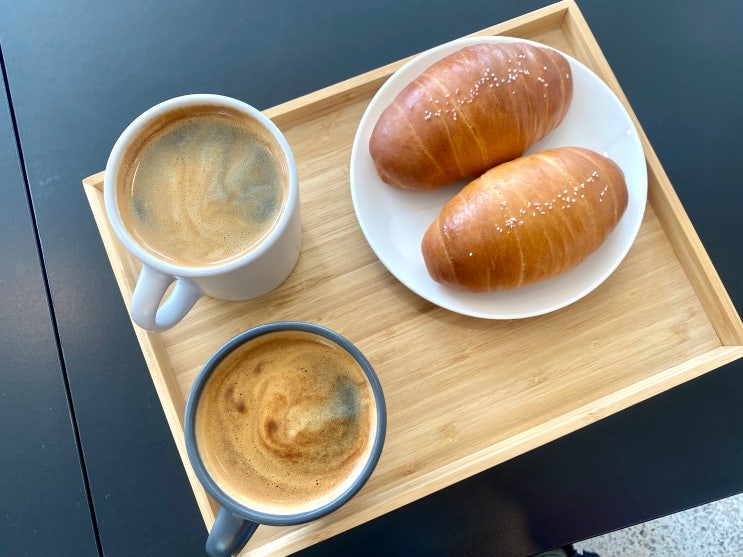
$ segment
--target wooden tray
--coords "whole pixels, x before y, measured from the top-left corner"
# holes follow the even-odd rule
[[[223,343],[243,330],[264,322],[287,319],[316,322],[336,330],[357,344],[375,366],[385,391],[389,414],[387,441],[379,465],[367,485],[348,505],[325,519],[295,527],[260,527],[244,551],[252,555],[291,553],[415,500],[743,356],[743,326],[676,195],[575,2],[567,0],[476,33],[480,35],[510,35],[546,43],[574,56],[603,78],[625,104],[639,129],[648,163],[649,201],[639,236],[624,262],[602,286],[580,301],[558,312],[526,320],[494,321],[467,317],[435,307],[400,284],[376,258],[358,227],[349,190],[349,165],[352,142],[361,117],[374,92],[404,61],[393,64],[265,111],[285,133],[298,162],[303,220],[303,251],[294,273],[279,289],[258,299],[240,303],[203,298],[185,320],[166,333],[153,334],[134,327],[207,527],[212,525],[217,508],[194,477],[184,447],[183,414],[189,387],[205,360]],[[117,240],[106,219],[102,193],[103,172],[84,180],[84,187],[125,302],[129,303],[139,266]]]

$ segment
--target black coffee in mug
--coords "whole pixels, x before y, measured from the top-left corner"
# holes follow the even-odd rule
[[[207,361],[191,387],[185,411],[184,430],[187,452],[196,476],[220,507],[206,543],[207,554],[213,557],[226,557],[239,553],[260,525],[288,526],[309,522],[328,515],[346,503],[363,487],[375,468],[382,452],[386,429],[386,408],[382,386],[370,363],[356,346],[336,332],[316,324],[288,321],[260,325],[238,335],[226,343]]]
[[[195,416],[195,438],[203,464],[213,479],[230,497],[248,507],[268,513],[288,515],[317,508],[334,500],[358,477],[359,471],[369,460],[377,422],[374,394],[368,380],[358,362],[345,350],[323,336],[308,331],[286,330],[261,335],[238,347],[222,360],[206,382],[201,392]]]
[[[166,100],[144,111],[127,126],[115,143],[107,161],[104,182],[105,211],[112,229],[124,248],[142,264],[131,298],[130,313],[134,323],[149,331],[162,332],[178,324],[203,296],[232,301],[252,300],[274,290],[288,278],[298,261],[302,241],[298,177],[293,153],[281,130],[263,112],[237,99],[211,94],[190,94]]]
[[[167,112],[148,124],[127,149],[119,173],[117,197],[122,223],[136,242],[158,258],[179,266],[198,267],[222,264],[254,250],[275,226],[287,196],[288,174],[282,163],[284,159],[279,145],[264,125],[246,114],[224,106],[192,105]]]

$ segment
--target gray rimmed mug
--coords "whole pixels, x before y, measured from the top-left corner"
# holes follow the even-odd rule
[[[184,425],[187,454],[196,475],[206,490],[221,506],[206,543],[207,554],[213,557],[234,556],[244,547],[259,525],[287,526],[307,523],[327,515],[341,507],[361,489],[371,475],[376,466],[382,451],[386,430],[386,406],[382,388],[374,369],[360,350],[351,342],[336,332],[316,324],[294,321],[285,321],[264,324],[241,333],[224,344],[206,363],[192,385],[186,405]],[[374,399],[376,421],[370,450],[362,466],[356,469],[353,477],[347,478],[345,489],[331,500],[305,511],[286,514],[267,512],[249,507],[229,495],[207,470],[199,451],[195,430],[196,412],[201,394],[207,381],[225,358],[237,348],[262,335],[282,331],[302,331],[319,335],[332,342],[350,355],[363,371]]]

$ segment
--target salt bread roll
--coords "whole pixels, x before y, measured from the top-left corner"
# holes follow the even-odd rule
[[[445,205],[439,216],[426,231],[420,246],[429,275],[437,282],[459,290],[474,292],[485,292],[515,288],[556,276],[575,266],[596,250],[618,223],[628,204],[628,192],[623,173],[616,163],[604,156],[584,148],[564,147],[525,156],[495,167],[466,186]]]
[[[568,60],[555,50],[535,46],[525,42],[510,43],[484,43],[468,46],[436,62],[403,89],[380,116],[373,129],[369,144],[370,153],[378,173],[383,181],[395,187],[414,190],[428,190],[467,179],[473,179],[496,165],[520,156],[561,122],[568,111],[573,95],[572,74]]]

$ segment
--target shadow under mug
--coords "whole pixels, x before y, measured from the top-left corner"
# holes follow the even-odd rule
[[[238,335],[222,346],[206,363],[192,385],[186,405],[184,427],[187,454],[196,475],[206,490],[220,504],[220,510],[206,542],[207,554],[213,557],[234,556],[244,547],[259,525],[286,526],[307,523],[325,516],[341,507],[361,489],[373,472],[381,455],[386,432],[386,406],[382,388],[374,369],[360,350],[352,343],[339,334],[322,326],[305,322],[286,321],[263,324]],[[303,331],[319,335],[331,341],[353,357],[365,375],[374,398],[376,421],[371,449],[366,460],[342,492],[333,499],[309,510],[290,514],[275,514],[249,508],[226,493],[208,472],[199,453],[195,431],[195,421],[198,402],[207,380],[226,356],[243,344],[262,335],[281,331]]]
[[[202,295],[232,301],[252,299],[267,293],[279,286],[291,273],[297,262],[301,249],[301,226],[298,179],[296,165],[290,146],[277,126],[259,110],[241,101],[225,96],[210,94],[190,94],[166,100],[145,111],[128,126],[117,140],[107,161],[104,178],[104,202],[109,222],[124,247],[143,264],[132,297],[130,308],[131,318],[142,328],[157,332],[171,328],[183,318]],[[181,110],[191,106],[223,107],[242,114],[256,121],[272,135],[280,148],[287,177],[286,201],[272,230],[255,248],[241,256],[221,264],[198,267],[180,266],[157,257],[143,248],[132,236],[123,224],[117,202],[117,181],[129,147],[149,125],[171,111]],[[166,296],[166,290],[174,283],[174,289]]]

